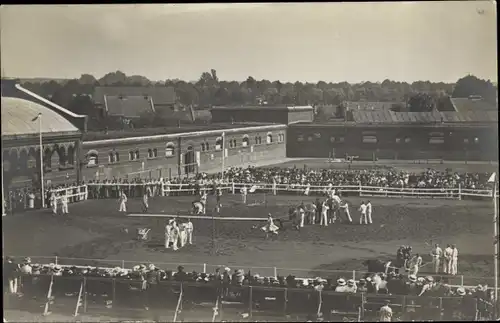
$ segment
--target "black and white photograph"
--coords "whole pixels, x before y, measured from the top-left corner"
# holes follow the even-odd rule
[[[3,322],[325,322],[490,321],[500,319],[499,285],[499,196],[497,10],[495,1],[398,1],[390,2],[163,3],[35,5],[1,5],[0,10],[3,305]]]

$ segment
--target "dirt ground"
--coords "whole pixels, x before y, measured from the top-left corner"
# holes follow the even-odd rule
[[[337,224],[327,227],[307,226],[299,232],[290,229],[280,232],[276,239],[265,240],[263,232],[259,228],[265,223],[253,221],[212,221],[210,217],[202,220],[194,220],[194,245],[185,247],[175,252],[163,248],[163,229],[167,219],[159,217],[151,218],[131,217],[118,213],[118,200],[91,200],[69,205],[70,216],[51,216],[50,211],[33,211],[2,218],[3,230],[3,255],[31,256],[34,262],[46,263],[53,262],[58,255],[58,262],[63,264],[124,266],[130,267],[136,264],[151,262],[164,269],[173,269],[183,263],[187,270],[203,271],[204,266],[209,273],[217,266],[223,265],[265,275],[274,275],[275,267],[279,275],[293,274],[299,277],[351,277],[353,270],[367,270],[361,264],[364,259],[393,259],[398,246],[402,244],[410,245],[428,261],[432,243],[440,243],[443,247],[449,243],[455,243],[459,250],[459,274],[466,276],[463,281],[467,286],[482,283],[493,285],[493,247],[492,206],[490,201],[470,201],[387,198],[372,197],[374,225],[367,226],[343,224]],[[297,195],[281,195],[275,196],[260,194],[249,195],[247,203],[261,203],[252,207],[242,204],[240,195],[223,195],[221,217],[264,217],[270,212],[276,218],[286,215],[289,206],[316,199]],[[188,214],[194,196],[156,197],[150,200],[150,214]],[[140,227],[152,228],[150,241],[143,243],[135,241],[135,230]],[[323,161],[292,161],[289,166],[325,167]],[[347,197],[354,220],[358,220],[357,207],[362,199],[358,197]],[[129,199],[128,208],[129,213],[141,213],[140,199]],[[489,171],[485,165],[467,165],[467,171]],[[210,195],[208,209],[213,208],[215,201]],[[458,277],[451,282],[459,285],[462,280]],[[445,165],[443,169],[447,167],[455,169],[454,165]],[[422,270],[431,270],[429,265]],[[423,169],[421,165],[414,169]],[[414,166],[405,164],[406,168]]]

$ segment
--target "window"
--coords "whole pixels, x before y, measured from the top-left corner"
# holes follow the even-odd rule
[[[202,143],[201,146],[202,151],[205,151],[205,143]]]
[[[152,149],[148,149],[148,158],[153,158],[153,154]]]
[[[170,142],[166,144],[165,156],[167,157],[171,157],[174,156],[175,152],[175,147],[173,143]]]
[[[242,146],[244,147],[248,147],[249,145],[249,139],[247,135],[246,134],[243,138],[242,142]]]
[[[279,140],[277,141],[281,142],[284,142],[285,136],[284,134],[279,134]]]
[[[429,144],[444,144],[444,134],[439,132],[431,132],[429,138]]]
[[[235,148],[237,147],[237,143],[236,139],[233,139],[232,142],[232,147]]]
[[[266,137],[266,140],[267,144],[271,144],[273,142],[273,138],[271,133],[268,133]]]
[[[98,165],[98,155],[97,151],[93,150],[92,150],[88,152],[86,156],[87,158],[87,166],[94,166]],[[47,161],[44,161],[45,165]]]
[[[217,151],[221,150],[223,145],[223,141],[222,137],[217,137],[215,146],[215,150]]]
[[[115,156],[113,152],[110,152],[108,155],[108,161],[109,163],[113,163],[115,160]]]
[[[158,156],[157,153],[157,149],[155,148],[153,149],[148,149],[148,158],[156,158]]]
[[[206,142],[205,145],[207,147],[205,147],[208,152],[210,148],[210,147],[208,142]]]
[[[258,144],[261,144],[262,142],[260,135],[258,138]]]
[[[372,144],[377,143],[377,137],[373,135],[363,135],[362,141],[363,143],[367,143]]]
[[[258,138],[256,135],[255,139],[255,143],[257,146],[258,142]]]
[[[140,155],[139,150],[136,150],[135,153],[135,159],[140,159]]]
[[[396,143],[400,144],[399,143],[401,142],[401,138],[397,138],[395,139]]]
[[[134,151],[130,151],[129,154],[129,160],[135,160],[135,155]]]
[[[119,153],[117,152],[115,152],[115,162],[119,162],[120,160]]]

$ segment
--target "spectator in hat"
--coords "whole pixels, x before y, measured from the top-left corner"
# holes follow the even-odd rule
[[[391,301],[387,300],[385,301],[385,305],[380,308],[379,313],[379,317],[380,317],[379,321],[382,322],[391,322],[392,320],[392,316],[393,312],[390,306],[389,307],[390,302]]]
[[[179,269],[178,270],[174,277],[175,277],[175,280],[178,281],[182,282],[187,280],[187,275],[185,271],[184,272],[184,267],[180,265],[177,269]]]
[[[347,282],[347,287],[346,285],[345,291],[349,293],[356,293],[357,289],[356,282],[355,283],[354,279],[349,279]]]
[[[346,283],[345,279],[341,278],[340,277],[337,281],[337,285],[335,289],[335,292],[345,292],[347,291],[346,287]]]

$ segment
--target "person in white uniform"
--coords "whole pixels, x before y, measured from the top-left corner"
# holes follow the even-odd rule
[[[202,213],[205,214],[206,214],[206,210],[207,196],[208,196],[206,192],[207,191],[203,191],[203,192],[200,198],[200,203],[202,204],[203,208]]]
[[[362,225],[364,220],[365,224],[368,224],[367,219],[367,207],[364,202],[363,200],[362,202],[359,209],[360,213],[360,225],[361,223]]]
[[[69,204],[68,197],[66,194],[63,194],[61,197],[62,210],[62,214],[69,214],[68,207],[68,202]]]
[[[279,235],[278,234],[279,227],[275,225],[272,217],[270,213],[269,212],[267,221],[266,225],[261,229],[266,233],[266,239],[268,239],[269,235],[269,233],[271,233],[275,235]]]
[[[119,212],[127,212],[126,204],[128,200],[126,195],[124,191],[122,189],[120,196],[120,201]]]
[[[366,208],[367,206],[367,213],[368,223],[371,224],[372,224],[372,205],[370,201],[367,201]]]
[[[57,206],[58,202],[57,198],[56,193],[52,192],[50,198],[50,205],[51,203],[52,211],[53,215],[57,215]]]
[[[170,248],[170,243],[173,242],[172,236],[172,232],[173,228],[172,224],[174,221],[172,218],[165,227],[165,248]]]
[[[393,311],[392,310],[390,306],[389,307],[390,302],[391,301],[387,300],[385,301],[385,305],[380,308],[379,313],[379,321],[382,322],[391,322],[392,320]]]
[[[422,257],[418,254],[416,254],[414,258],[411,260],[412,264],[410,268],[410,274],[413,275],[418,276],[418,273],[419,269],[422,265]]]
[[[33,192],[34,191],[30,191],[28,195],[28,205],[29,209],[34,209],[35,195]]]
[[[451,273],[451,269],[452,255],[453,251],[450,245],[448,244],[444,251],[444,255],[443,270],[444,273],[449,274]]]
[[[246,186],[245,185],[241,188],[240,192],[241,190],[242,199],[242,201],[245,205],[247,202],[247,197],[248,191]]]
[[[143,196],[142,203],[142,208],[143,212],[147,212],[149,207],[148,200],[148,195],[146,191]]]
[[[453,275],[457,275],[458,271],[458,250],[456,247],[456,245],[452,245],[451,264],[451,274]]]
[[[299,208],[300,222],[300,226],[301,228],[304,227],[305,217],[305,211],[303,206],[301,205]]]
[[[173,249],[174,251],[178,250],[178,245],[180,233],[179,235],[179,229],[177,224],[175,220],[172,223],[171,237],[173,244]]]
[[[273,178],[272,189],[273,195],[277,195],[277,183],[275,178]]]
[[[194,227],[190,219],[191,218],[188,218],[186,223],[184,224],[186,229],[187,237],[187,242],[189,245],[193,245],[192,240],[193,235]]]
[[[431,252],[431,256],[433,261],[433,265],[435,273],[438,274],[440,270],[440,263],[443,256],[443,252],[441,248],[436,243],[432,251]]]
[[[345,215],[349,222],[350,223],[354,222],[353,221],[350,214],[349,207],[348,203],[346,201],[342,201],[340,205],[340,207],[344,212]]]

